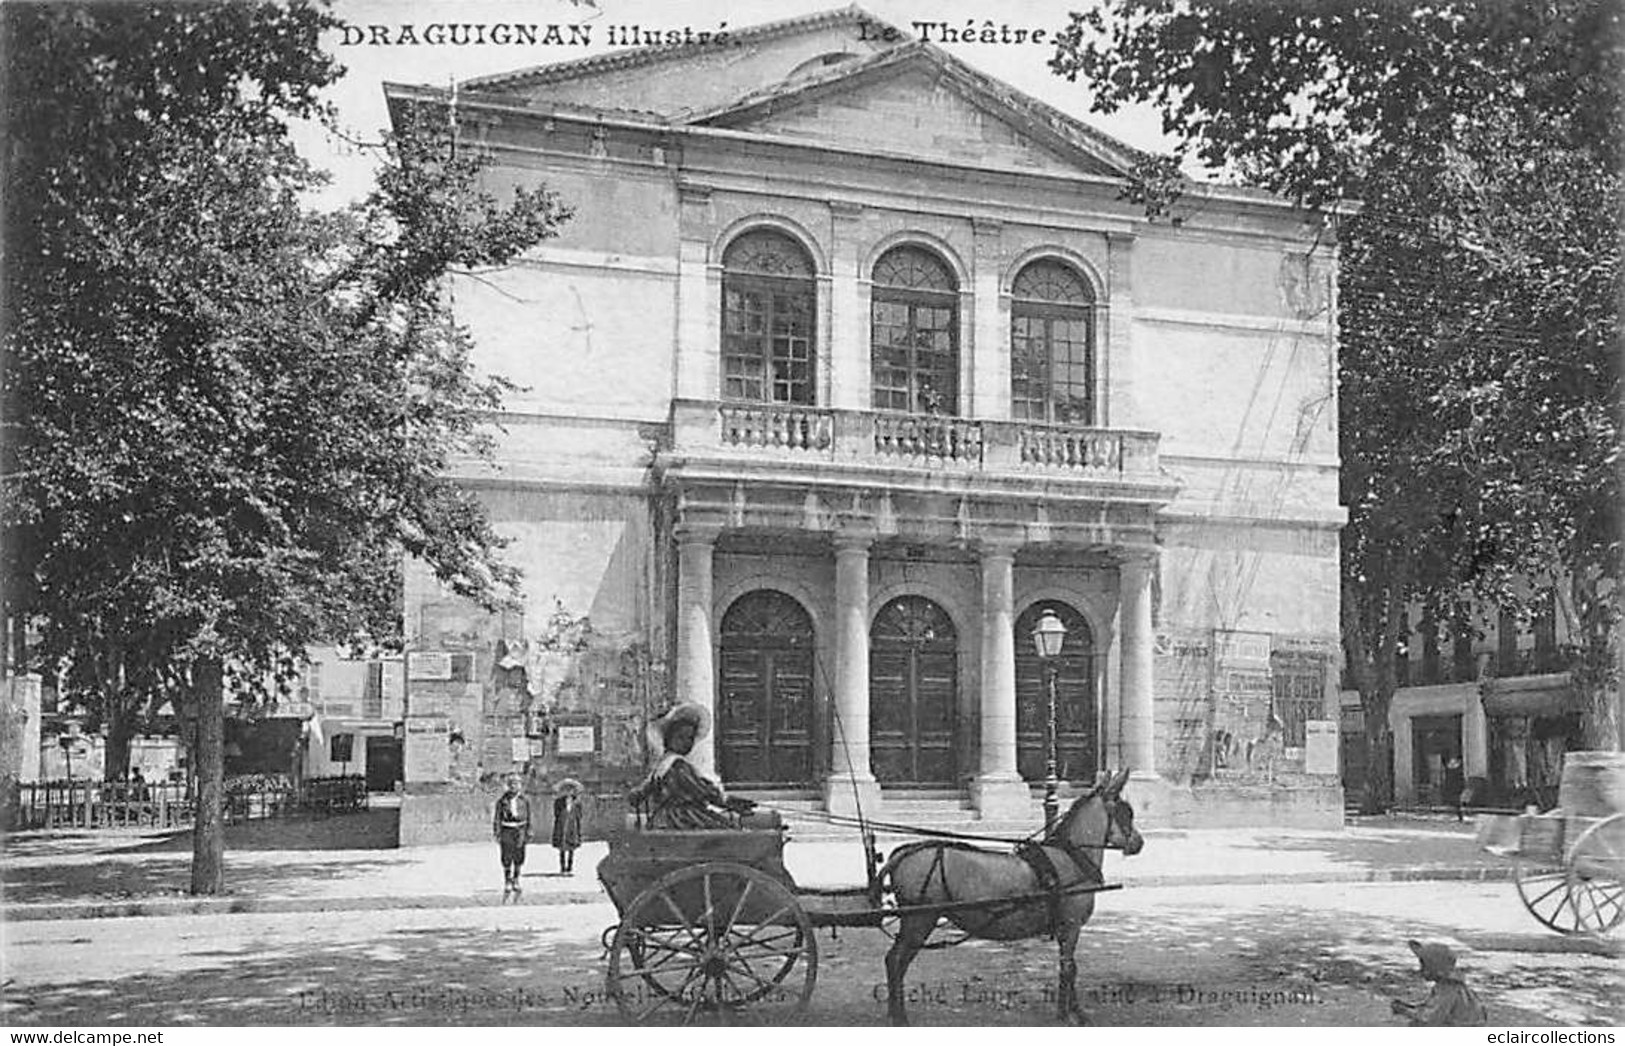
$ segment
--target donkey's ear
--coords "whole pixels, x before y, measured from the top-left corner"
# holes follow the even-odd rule
[[[1130,771],[1127,767],[1115,772],[1106,788],[1107,793],[1114,796],[1118,795],[1126,784],[1130,775]]]

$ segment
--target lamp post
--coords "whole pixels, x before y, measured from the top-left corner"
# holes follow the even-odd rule
[[[1046,678],[1047,700],[1046,731],[1046,771],[1043,807],[1046,831],[1053,831],[1059,816],[1057,758],[1056,695],[1057,661],[1066,637],[1066,628],[1052,610],[1045,609],[1032,633],[1035,649],[1044,666]]]

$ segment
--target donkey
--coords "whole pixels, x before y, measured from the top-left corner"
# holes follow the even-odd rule
[[[1133,825],[1133,808],[1120,794],[1130,772],[1126,769],[1102,780],[1078,799],[1030,854],[994,852],[955,841],[923,841],[904,845],[892,853],[883,870],[882,880],[889,882],[899,908],[905,909],[894,941],[885,958],[889,1016],[893,1024],[907,1025],[903,987],[908,968],[935,928],[939,915],[972,937],[995,940],[1015,940],[1053,934],[1059,949],[1058,1017],[1063,1022],[1081,1022],[1085,1016],[1077,1001],[1075,949],[1082,925],[1093,915],[1094,895],[1078,888],[1102,883],[1102,850],[1119,847],[1130,857],[1140,851],[1144,841]],[[939,912],[929,908],[935,905],[953,906]],[[905,911],[923,905],[925,910]]]

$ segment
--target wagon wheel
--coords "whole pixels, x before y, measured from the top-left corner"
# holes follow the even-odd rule
[[[1565,871],[1550,858],[1522,855],[1515,864],[1514,873],[1516,888],[1525,907],[1542,924],[1559,933],[1568,934],[1582,932],[1580,923],[1570,902],[1570,893]]]
[[[1625,920],[1625,814],[1617,814],[1593,824],[1578,837],[1568,853],[1564,871],[1571,907],[1581,933],[1606,934]]]
[[[728,863],[709,863],[673,871],[639,894],[627,908],[611,944],[605,992],[615,1000],[623,1019],[637,1023],[660,1020],[781,1023],[806,1010],[816,981],[817,951],[811,923],[795,895],[776,879],[747,866]]]

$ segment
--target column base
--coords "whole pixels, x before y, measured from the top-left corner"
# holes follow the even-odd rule
[[[980,775],[970,781],[970,796],[973,806],[982,820],[1020,820],[1032,817],[1034,807],[1030,787],[1017,773]]]
[[[844,817],[858,817],[860,803],[863,816],[872,819],[882,811],[882,797],[878,782],[871,774],[849,775],[831,775],[824,782],[823,795],[825,810],[829,813]]]
[[[1131,772],[1122,792],[1122,796],[1127,799],[1134,809],[1136,826],[1140,828],[1152,827],[1163,828],[1172,826],[1177,818],[1176,786],[1154,771],[1136,770]]]

